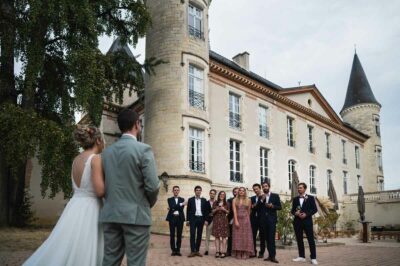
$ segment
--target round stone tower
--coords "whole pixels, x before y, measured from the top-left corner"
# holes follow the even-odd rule
[[[155,75],[147,75],[145,94],[145,116],[144,141],[153,147],[159,175],[162,182],[159,199],[153,210],[153,223],[152,232],[168,233],[168,224],[164,221],[167,213],[167,198],[172,196],[172,187],[176,185],[180,186],[181,191],[180,195],[186,199],[194,195],[194,185],[200,185],[203,189],[203,196],[207,195],[210,188],[208,144],[209,128],[208,97],[208,71],[209,53],[208,30],[208,11],[210,0],[147,0],[147,5],[152,18],[152,25],[146,36],[146,58],[163,59],[166,63],[159,65],[155,68]]]
[[[365,142],[361,153],[361,167],[363,175],[361,184],[365,192],[372,192],[384,189],[384,181],[382,159],[382,152],[380,128],[380,114],[381,104],[376,100],[359,59],[357,54],[355,53],[347,91],[345,102],[343,107],[340,113],[344,121],[359,131],[369,136],[369,139]]]

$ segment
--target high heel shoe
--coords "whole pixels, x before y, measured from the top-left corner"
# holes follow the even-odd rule
[[[216,252],[215,257],[215,258],[219,258],[221,254],[220,252]]]

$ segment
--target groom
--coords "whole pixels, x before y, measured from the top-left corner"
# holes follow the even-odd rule
[[[126,253],[128,265],[136,265],[141,266],[146,264],[146,258],[148,245],[150,236],[151,216],[151,212],[150,208],[156,203],[160,184],[156,171],[156,166],[152,150],[150,146],[137,141],[141,131],[141,126],[138,114],[132,110],[128,109],[123,109],[118,116],[118,125],[120,130],[123,134],[119,140],[104,151],[101,156],[105,180],[105,202],[100,214],[100,221],[104,226],[104,251],[103,266],[116,265],[120,265],[124,255]]]

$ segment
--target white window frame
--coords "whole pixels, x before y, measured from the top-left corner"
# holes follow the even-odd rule
[[[315,182],[316,168],[316,166],[312,165],[310,165],[309,168],[309,175],[310,189],[310,193],[315,194],[317,193],[317,190]]]
[[[269,139],[268,117],[268,108],[262,105],[259,105],[258,109],[259,127],[259,136],[265,138]]]
[[[343,164],[347,164],[346,151],[346,140],[341,140],[342,142],[342,158],[343,160],[342,159]]]
[[[229,126],[234,129],[239,130],[241,130],[241,124],[242,126],[241,119],[241,105],[240,107],[241,96],[230,92],[229,95]]]
[[[287,142],[288,146],[293,147],[295,147],[294,128],[294,118],[287,116]]]
[[[330,180],[332,180],[332,173],[333,173],[331,169],[328,169],[327,172],[327,191],[329,191],[330,187]]]
[[[269,149],[268,149],[261,147],[260,148],[260,182],[261,184],[265,181],[271,182],[270,181],[268,173],[268,161]]]
[[[204,84],[204,70],[192,64],[189,64],[188,73],[188,81],[189,101],[189,105],[192,107],[198,108],[204,110],[205,108]]]
[[[203,10],[194,5],[193,6],[190,2],[188,8],[188,27],[189,33],[190,35],[200,39],[204,39],[204,35],[203,26],[204,25],[203,20]]]
[[[356,169],[360,169],[360,150],[358,146],[355,146],[355,159]]]
[[[378,169],[381,173],[383,170],[383,166],[382,151],[382,147],[380,146],[376,146],[376,153],[378,168]]]
[[[313,143],[314,145],[313,140],[313,135],[314,127],[310,125],[307,125],[308,135],[308,151],[311,153],[315,153],[315,149]]]
[[[332,156],[330,148],[330,143],[331,135],[329,133],[325,133],[326,149],[326,157],[329,159],[333,158],[332,157]]]
[[[348,193],[348,173],[347,171],[343,171],[343,192],[346,196]]]
[[[292,159],[288,161],[288,183],[290,191],[292,189],[293,181],[293,175],[296,170],[296,161]]]
[[[204,157],[205,159],[204,145],[205,141],[204,140],[204,131],[205,130],[194,127],[189,127],[189,166],[190,170],[194,172],[205,173],[205,162]]]
[[[379,137],[381,136],[380,127],[380,116],[376,114],[373,114],[373,119],[375,130],[376,135]]]
[[[241,157],[242,159],[241,148],[241,142],[233,139],[230,139],[229,145],[230,157],[230,170],[229,174],[231,183],[232,182],[241,183],[243,183],[242,170]],[[239,175],[239,178],[237,178],[237,175]]]

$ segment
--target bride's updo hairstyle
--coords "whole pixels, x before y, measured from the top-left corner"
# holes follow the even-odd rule
[[[93,148],[95,144],[97,139],[102,139],[102,135],[100,131],[97,127],[85,125],[77,125],[77,127],[74,132],[74,137],[75,139],[85,151],[87,149]]]

